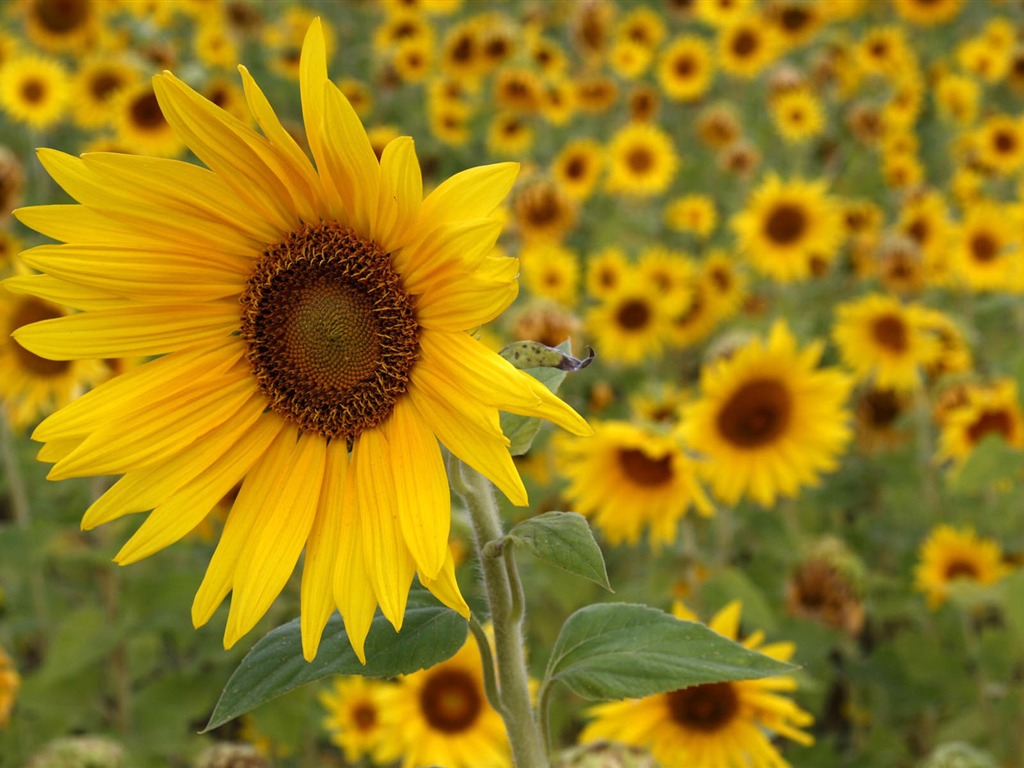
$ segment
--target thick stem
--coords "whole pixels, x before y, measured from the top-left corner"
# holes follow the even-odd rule
[[[514,765],[518,768],[547,768],[549,764],[546,748],[531,704],[528,673],[523,642],[521,596],[515,592],[521,588],[513,559],[500,556],[486,556],[483,551],[486,544],[501,538],[503,534],[501,521],[492,488],[486,479],[470,468],[464,466],[451,473],[454,490],[461,495],[470,513],[484,578],[484,584],[494,631],[495,658],[502,714],[511,745]]]

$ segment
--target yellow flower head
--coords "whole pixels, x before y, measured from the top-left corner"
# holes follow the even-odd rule
[[[31,250],[24,261],[44,274],[9,279],[9,290],[63,301],[81,312],[19,328],[15,338],[34,354],[55,360],[156,356],[51,415],[34,432],[53,479],[93,475],[125,475],[85,513],[85,529],[133,512],[154,510],[114,559],[121,564],[137,561],[177,541],[193,529],[238,481],[242,484],[193,605],[193,622],[202,626],[231,592],[225,642],[230,647],[265,614],[304,554],[301,615],[304,655],[313,658],[329,614],[340,609],[353,648],[360,654],[376,607],[399,629],[414,575],[447,606],[466,614],[448,546],[450,493],[440,444],[489,478],[517,505],[528,501],[497,421],[498,408],[553,420],[585,435],[586,423],[544,387],[485,348],[468,333],[498,316],[517,296],[517,260],[491,254],[501,225],[490,216],[512,186],[519,167],[506,163],[467,170],[440,184],[426,199],[412,139],[396,138],[378,159],[353,108],[328,78],[321,24],[314,20],[304,40],[299,70],[303,117],[313,162],[301,150],[244,67],[244,92],[260,133],[210,103],[168,72],[153,80],[160,111],[206,167],[173,160],[100,153],[76,158],[50,150],[39,151],[45,169],[81,204],[22,208],[18,217],[28,226],[64,243]]]
[[[365,757],[380,765],[387,764],[399,758],[401,754],[393,736],[393,731],[398,725],[393,719],[393,713],[385,706],[386,692],[391,684],[373,679],[356,676],[334,678],[331,689],[320,692],[317,698],[326,711],[323,724],[332,742],[342,750],[347,763],[356,764]]]
[[[20,687],[21,679],[14,666],[13,662],[1,646],[0,649],[0,730],[8,725],[11,713],[17,698]]]
[[[609,192],[638,197],[650,197],[664,192],[674,179],[679,163],[679,158],[670,135],[662,129],[648,123],[633,122],[622,128],[612,137],[608,147],[608,176],[606,185]]]
[[[962,401],[942,418],[937,457],[939,461],[951,461],[956,465],[962,464],[980,442],[990,435],[996,435],[1005,441],[1007,445],[1018,449],[1024,447],[1024,421],[1016,384],[1013,379],[1000,379],[988,384],[977,384],[966,386],[961,393]]]
[[[852,433],[845,405],[852,385],[850,378],[836,369],[817,368],[824,346],[820,341],[798,350],[796,339],[782,321],[776,321],[766,339],[755,338],[728,357],[716,359],[702,368],[699,400],[684,410],[682,434],[688,448],[703,457],[702,474],[709,480],[714,494],[726,504],[735,504],[745,495],[765,507],[772,506],[778,496],[794,497],[803,486],[818,484],[820,473],[835,470]]]
[[[914,573],[915,589],[925,593],[929,608],[936,609],[948,599],[950,586],[959,581],[988,585],[996,583],[1010,572],[1010,568],[1003,563],[1001,548],[995,540],[978,536],[971,527],[960,529],[944,524],[936,526],[921,545],[919,561]]]

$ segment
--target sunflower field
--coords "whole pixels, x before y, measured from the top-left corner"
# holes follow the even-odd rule
[[[4,0],[0,19],[0,768],[1024,768],[1024,1],[1005,0]]]

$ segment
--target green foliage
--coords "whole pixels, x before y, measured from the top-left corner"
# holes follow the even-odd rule
[[[507,542],[560,569],[592,581],[607,590],[612,591],[601,551],[585,519],[577,513],[553,511],[526,520],[513,527],[505,537]]]

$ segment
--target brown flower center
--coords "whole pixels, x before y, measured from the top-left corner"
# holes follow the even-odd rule
[[[655,165],[654,158],[649,148],[645,147],[633,147],[626,155],[626,163],[630,170],[637,174],[643,174],[649,172]]]
[[[478,687],[468,674],[463,671],[455,669],[446,669],[430,673],[429,679],[421,690],[419,699],[421,711],[432,729],[446,733],[459,733],[471,727],[483,710],[483,701]]]
[[[36,19],[40,25],[50,32],[58,34],[64,34],[75,31],[85,23],[89,17],[91,0],[36,0],[33,6],[33,11]]]
[[[944,573],[946,580],[951,581],[958,578],[967,578],[976,580],[979,574],[976,566],[974,563],[963,560],[954,559],[947,564]]]
[[[418,327],[411,297],[403,289],[386,252],[332,221],[314,227],[306,226],[264,251],[240,300],[242,308],[241,332],[249,348],[248,357],[260,388],[270,401],[270,408],[305,431],[348,441],[385,420],[407,387],[409,373],[418,356]]]
[[[735,36],[732,41],[732,50],[735,55],[741,58],[745,58],[751,56],[757,51],[760,46],[760,41],[757,36],[752,30],[746,29],[741,29]]]
[[[895,314],[885,314],[875,319],[871,328],[873,337],[878,344],[892,351],[899,353],[905,352],[909,348],[908,329],[902,318]]]
[[[804,234],[808,223],[805,211],[800,206],[789,203],[780,203],[772,209],[765,222],[765,232],[769,239],[777,245],[786,246],[791,245],[799,241]]]
[[[139,129],[149,131],[161,130],[168,126],[155,95],[152,91],[148,91],[132,100],[129,108],[129,112],[132,124]]]
[[[673,476],[670,454],[656,460],[640,449],[618,449],[618,463],[624,474],[628,479],[637,485],[648,487],[660,486],[669,483]]]
[[[1015,135],[1008,131],[1004,130],[1000,130],[995,133],[993,137],[993,145],[996,151],[1000,154],[1011,154],[1017,149],[1017,143]]]
[[[11,345],[19,364],[22,369],[39,378],[54,378],[63,374],[71,367],[71,361],[51,360],[38,356],[12,341]],[[12,315],[8,331],[10,333],[26,325],[63,316],[58,310],[42,301],[32,298],[21,299]]]
[[[367,702],[360,702],[354,708],[352,712],[352,718],[357,730],[365,733],[373,730],[377,723],[377,708]]]
[[[730,682],[699,685],[674,691],[667,695],[669,711],[672,719],[683,727],[707,733],[718,731],[732,721],[739,711],[740,705],[739,697],[734,686]]]
[[[644,328],[649,324],[651,317],[651,311],[648,303],[640,299],[631,299],[624,302],[619,306],[616,316],[619,327],[628,331],[636,331]]]
[[[678,76],[685,78],[696,72],[697,66],[693,56],[687,53],[675,57],[673,69]]]
[[[47,91],[46,85],[42,81],[35,79],[27,79],[21,85],[21,97],[26,103],[34,105],[44,101]]]
[[[789,390],[776,379],[763,378],[749,381],[738,389],[719,412],[717,419],[718,430],[724,439],[734,446],[745,449],[759,448],[772,443],[786,431],[792,415],[793,399]]]
[[[110,97],[124,85],[124,80],[119,74],[110,70],[97,72],[89,82],[89,91],[94,98],[98,101],[103,102],[107,101]]]
[[[987,263],[995,259],[999,252],[999,245],[998,240],[989,233],[983,232],[978,232],[973,235],[970,241],[970,249],[973,259],[978,262]]]
[[[972,445],[979,443],[985,436],[991,433],[998,434],[1008,440],[1012,437],[1013,427],[1013,421],[1009,413],[1004,410],[986,410],[968,427],[967,432],[968,439]]]

